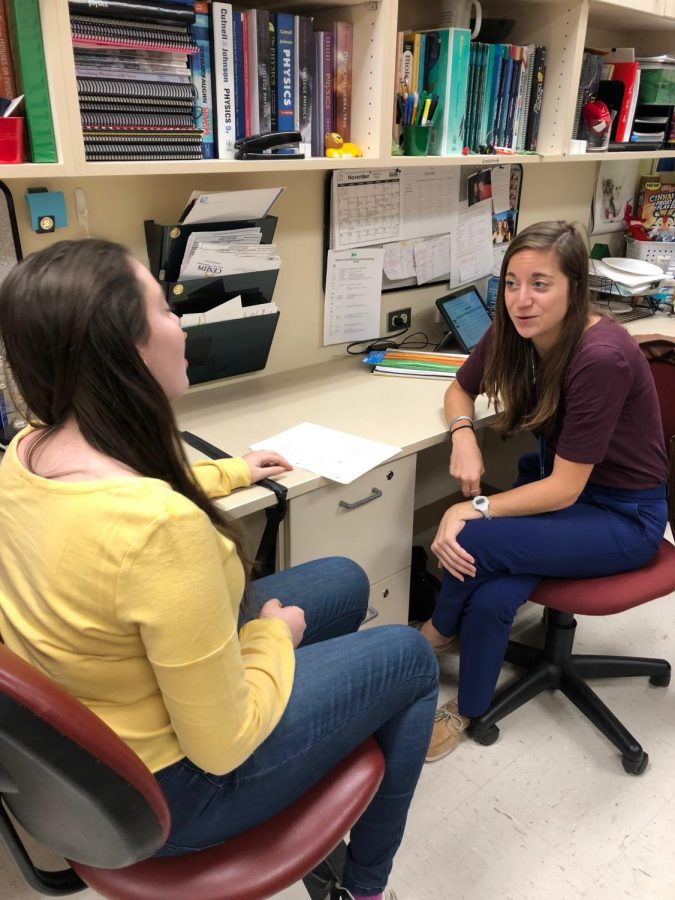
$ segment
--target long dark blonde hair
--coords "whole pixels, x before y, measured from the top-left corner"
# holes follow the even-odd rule
[[[170,404],[164,392],[143,361],[136,346],[147,338],[148,327],[143,290],[133,270],[128,252],[123,246],[104,240],[61,241],[26,258],[10,271],[0,287],[0,334],[14,379],[29,411],[29,421],[41,432],[28,453],[29,469],[39,444],[73,418],[87,443],[141,475],[163,480],[198,506],[221,534],[232,540],[242,560],[246,562],[238,531],[196,482],[186,458]]]
[[[529,226],[510,243],[502,262],[493,329],[493,338],[487,351],[482,388],[499,413],[493,428],[504,437],[523,431],[535,430],[550,438],[554,437],[561,410],[563,380],[568,364],[584,332],[593,309],[588,287],[588,252],[585,240],[577,226],[563,221],[546,221]],[[505,281],[511,259],[522,250],[554,251],[558,264],[568,283],[568,310],[563,320],[559,340],[539,363],[535,396],[532,374],[534,351],[531,341],[519,335],[506,309],[505,298]]]

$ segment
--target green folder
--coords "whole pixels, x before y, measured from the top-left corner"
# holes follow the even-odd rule
[[[9,29],[12,55],[15,65],[15,73],[24,97],[26,123],[28,131],[32,163],[49,163],[58,162],[51,111],[42,37],[42,33],[39,9],[39,0],[9,0],[7,7],[9,15]]]

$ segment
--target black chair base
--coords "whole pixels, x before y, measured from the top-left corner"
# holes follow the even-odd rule
[[[489,709],[483,716],[473,719],[469,731],[472,738],[481,744],[490,745],[497,740],[499,733],[496,723],[544,690],[560,690],[620,751],[624,768],[628,773],[641,774],[647,766],[648,756],[639,743],[586,683],[587,678],[608,678],[638,676],[648,676],[652,685],[665,687],[670,683],[671,665],[665,660],[659,659],[617,656],[592,656],[572,653],[576,621],[572,614],[548,608],[546,618],[546,635],[544,648],[540,649],[516,642],[509,642],[505,661],[528,670],[525,675],[496,695]]]

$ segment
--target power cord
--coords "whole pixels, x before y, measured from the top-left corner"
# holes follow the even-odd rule
[[[391,334],[375,338],[353,342],[347,345],[346,352],[350,355],[360,355],[374,351],[378,351],[390,349],[423,349],[432,343],[426,334],[418,331],[410,334],[401,341],[394,340],[409,331],[407,327]]]

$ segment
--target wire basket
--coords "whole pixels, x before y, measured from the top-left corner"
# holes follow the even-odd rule
[[[675,275],[675,242],[666,242],[638,241],[628,236],[626,238],[626,257],[646,261],[661,266],[662,258],[668,257],[669,261],[668,266],[668,275],[672,276]]]

